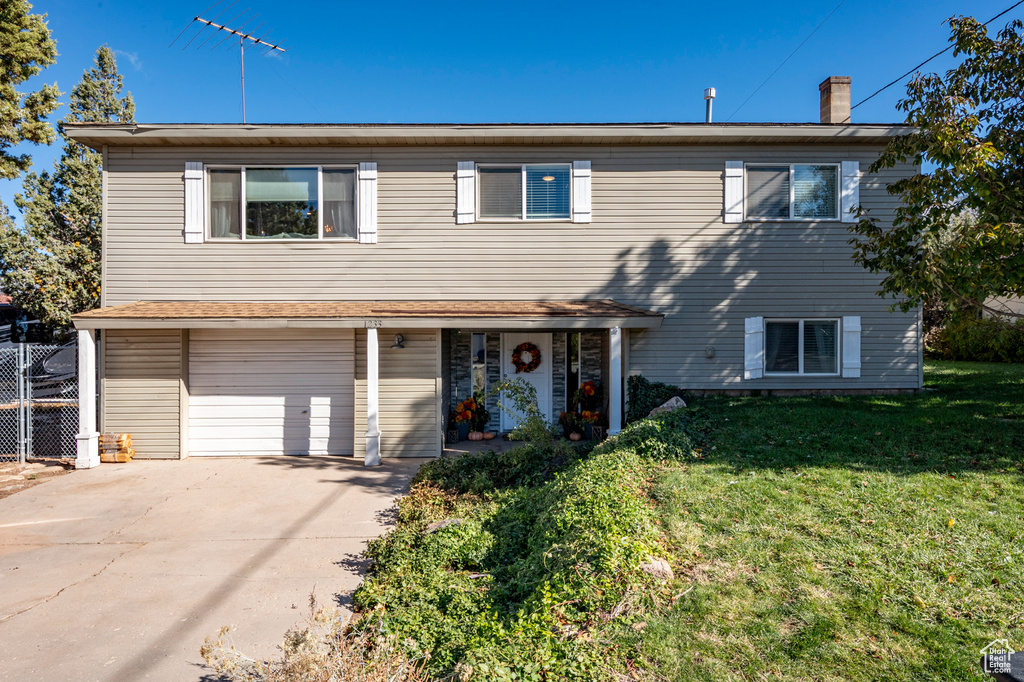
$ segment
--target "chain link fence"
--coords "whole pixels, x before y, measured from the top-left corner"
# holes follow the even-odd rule
[[[14,347],[0,348],[0,461],[22,461],[34,457],[57,458],[74,458],[76,454],[76,435],[78,431],[78,413],[77,346],[71,346],[22,344]]]

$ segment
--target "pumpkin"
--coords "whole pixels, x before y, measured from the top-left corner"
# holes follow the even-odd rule
[[[490,440],[494,439],[496,434],[493,432],[484,432],[483,435],[483,439],[486,440]]]
[[[484,436],[483,432],[475,431],[471,431],[468,435],[468,440],[473,441],[478,441],[483,440]]]
[[[569,439],[573,441],[577,441],[581,440],[582,436],[581,434],[576,432],[573,432],[569,434]]]

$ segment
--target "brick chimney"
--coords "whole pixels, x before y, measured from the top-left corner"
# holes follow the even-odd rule
[[[851,77],[837,76],[831,76],[823,81],[819,86],[820,94],[820,124],[849,124],[851,113]]]

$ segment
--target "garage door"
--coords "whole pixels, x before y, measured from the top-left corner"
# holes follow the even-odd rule
[[[192,456],[249,456],[290,454],[351,455],[353,445],[354,335],[352,330],[191,330],[189,340],[189,451]]]

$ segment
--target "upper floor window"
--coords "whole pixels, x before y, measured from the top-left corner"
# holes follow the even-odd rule
[[[209,237],[213,239],[268,240],[309,239],[354,239],[358,236],[356,218],[356,168],[308,167],[244,167],[208,168],[209,201],[208,220]]]
[[[481,165],[477,166],[478,188],[478,218],[483,219],[568,220],[572,218],[571,196],[572,172],[570,164],[526,164],[517,166],[494,165]]]
[[[746,165],[746,218],[753,220],[837,220],[840,216],[840,173],[838,164],[793,164],[785,165],[774,164],[770,165]]]

